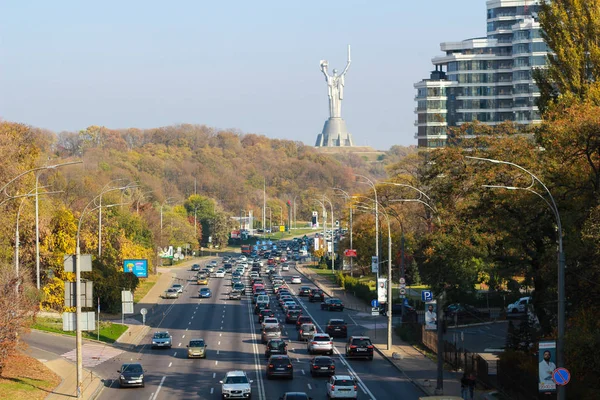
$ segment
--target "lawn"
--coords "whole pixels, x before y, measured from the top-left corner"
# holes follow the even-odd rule
[[[17,352],[9,357],[0,377],[0,399],[7,400],[23,400],[21,399],[42,400],[48,396],[48,392],[53,390],[61,381],[60,377],[50,370],[41,362],[24,354]]]
[[[139,303],[143,298],[151,289],[157,281],[161,273],[154,274],[156,275],[151,275],[147,278],[141,278],[139,286],[136,289],[134,295],[134,303]]]
[[[62,319],[49,317],[38,317],[35,322],[30,328],[43,331],[63,334],[73,336],[77,335],[75,331],[68,331],[66,332],[62,330]],[[127,330],[127,326],[106,321],[100,321],[100,331],[99,340],[108,343],[113,343]],[[93,339],[98,340],[98,330],[94,331],[86,331],[82,332],[82,337],[86,339]]]

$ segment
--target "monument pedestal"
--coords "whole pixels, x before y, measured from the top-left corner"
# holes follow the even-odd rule
[[[347,131],[345,122],[342,118],[336,117],[330,117],[325,123],[322,133],[318,135],[316,142],[315,147],[339,147],[354,146],[351,135]]]

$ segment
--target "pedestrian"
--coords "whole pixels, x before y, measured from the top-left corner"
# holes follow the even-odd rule
[[[468,396],[469,380],[467,376],[466,372],[465,372],[462,377],[460,383],[461,381],[461,396],[463,400],[468,400]]]
[[[474,391],[476,384],[476,379],[473,373],[472,372],[469,376],[468,381],[468,385],[470,397],[470,400],[473,400],[474,398]]]

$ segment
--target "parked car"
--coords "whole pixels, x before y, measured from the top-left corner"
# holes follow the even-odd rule
[[[291,359],[286,355],[274,355],[269,358],[266,369],[266,375],[267,379],[271,379],[272,377],[279,376],[287,377],[289,379],[293,379],[293,367]]]
[[[466,304],[458,303],[454,303],[447,306],[444,311],[444,318],[450,322],[464,323],[467,322],[477,322],[488,321],[490,316],[489,312],[485,312],[481,311],[473,306]]]
[[[327,394],[328,399],[347,398],[356,399],[358,394],[357,393],[357,382],[351,377],[347,375],[335,375],[330,378],[326,386]]]
[[[125,387],[136,386],[145,387],[144,369],[141,364],[137,363],[124,363],[118,371],[119,375],[119,381],[120,387]]]
[[[206,358],[206,348],[208,347],[203,339],[191,339],[188,345],[186,346],[188,350],[187,354],[188,358],[195,358],[197,357],[202,358]]]
[[[322,375],[331,376],[335,374],[335,363],[332,357],[326,356],[316,356],[311,359],[309,363],[310,365],[310,372],[311,376],[320,376]]]
[[[348,340],[345,347],[345,352],[346,358],[366,358],[372,361],[374,352],[374,347],[369,337],[365,336],[351,336]]]
[[[325,301],[325,296],[324,292],[320,289],[312,288],[308,296],[309,300],[309,302],[320,301],[322,302]]]
[[[283,355],[287,354],[287,344],[284,340],[280,339],[271,339],[267,342],[266,347],[265,354],[266,358],[268,358],[276,354],[283,354]]]
[[[333,343],[332,339],[328,334],[324,333],[315,333],[307,342],[307,350],[308,354],[322,353],[326,353],[332,356],[333,352]]]
[[[161,348],[165,347],[170,348],[172,347],[172,338],[168,331],[158,331],[160,332],[155,332],[152,338],[152,348],[160,347]]]
[[[344,310],[344,305],[340,299],[334,298],[330,298],[325,300],[325,301],[321,303],[321,310],[326,310],[331,311],[335,310],[342,311]]]
[[[347,337],[347,323],[342,319],[330,319],[327,324],[325,331],[332,337]]]
[[[221,384],[222,399],[228,399],[232,398],[247,399],[251,399],[251,385],[254,380],[249,380],[244,371],[229,371],[219,383]]]

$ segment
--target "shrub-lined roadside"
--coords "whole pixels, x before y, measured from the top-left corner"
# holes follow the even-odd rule
[[[43,331],[68,335],[73,336],[77,335],[75,331],[69,332],[62,331],[62,319],[50,317],[38,317],[32,325],[31,328]],[[127,330],[127,326],[106,321],[100,321],[100,331],[99,340],[108,343],[113,343]],[[98,340],[98,335],[97,331],[82,331],[82,337],[86,339],[91,339]]]

